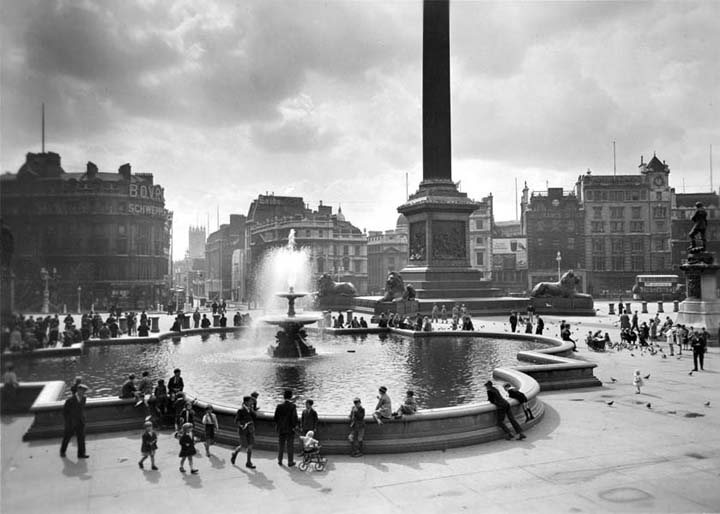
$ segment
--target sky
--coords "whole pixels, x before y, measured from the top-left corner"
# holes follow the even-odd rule
[[[41,150],[41,103],[46,105],[46,150],[60,153],[65,171],[82,173],[88,160],[110,173],[128,161],[135,172],[150,173],[165,189],[166,207],[174,212],[174,257],[185,255],[188,225],[211,225],[229,222],[230,213],[246,214],[251,201],[260,194],[302,196],[308,204],[341,206],[347,220],[364,230],[394,229],[398,207],[406,198],[406,177],[411,195],[422,178],[422,3],[418,1],[159,0],[1,0],[2,73],[0,77],[0,171],[17,173],[26,153]],[[541,191],[549,187],[573,188],[578,176],[589,169],[596,174],[613,174],[613,140],[618,174],[636,173],[641,154],[647,160],[654,152],[671,167],[670,183],[679,192],[709,191],[711,146],[720,169],[720,30],[720,1],[647,2],[452,1],[450,11],[453,178],[472,199],[493,194],[495,220],[512,220],[516,216],[515,185]]]

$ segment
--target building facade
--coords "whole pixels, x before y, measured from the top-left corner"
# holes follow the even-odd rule
[[[537,283],[545,281],[556,282],[562,273],[571,269],[581,278],[583,287],[586,281],[585,274],[584,212],[575,191],[565,191],[561,188],[549,188],[545,191],[536,191],[530,192],[526,184],[523,190],[521,205],[523,231],[527,237],[528,253],[528,289],[531,290]]]
[[[493,285],[511,294],[522,294],[527,292],[528,262],[527,239],[523,233],[520,221],[505,221],[495,223],[493,227],[492,248]]]
[[[253,283],[257,268],[268,250],[287,244],[290,230],[295,230],[295,240],[297,247],[305,248],[309,253],[313,286],[322,274],[328,273],[337,281],[352,282],[360,294],[367,293],[368,287],[367,235],[346,220],[340,208],[335,215],[330,206],[320,204],[317,210],[311,210],[300,197],[277,196],[273,195],[261,195],[253,201],[248,212],[246,256],[250,297],[257,297]]]
[[[398,218],[395,229],[383,231],[372,231],[368,232],[367,251],[368,281],[368,293],[382,295],[384,291],[388,273],[392,271],[398,272],[408,264],[408,221],[402,213]]]
[[[637,274],[662,274],[671,272],[673,266],[670,249],[672,200],[675,191],[668,186],[670,168],[655,156],[646,164],[641,156],[638,175],[594,175],[589,172],[579,177],[576,186],[576,193],[584,210],[585,226],[584,262],[587,270],[587,292],[597,296],[616,296],[626,294],[631,289]]]
[[[3,223],[12,231],[15,244],[12,269],[15,279],[15,307],[19,310],[39,311],[44,306],[43,296],[47,290],[50,311],[77,310],[78,303],[82,309],[106,309],[112,306],[137,309],[150,308],[166,301],[168,294],[172,213],[165,209],[164,189],[153,182],[153,174],[133,173],[129,164],[122,165],[116,173],[99,172],[95,164],[88,162],[85,172],[68,173],[62,168],[60,154],[48,153],[28,153],[25,162],[16,174],[5,174],[0,179]]]
[[[233,252],[245,249],[246,224],[247,216],[236,214],[230,214],[230,224],[223,224],[214,232],[208,235],[205,247],[205,264],[206,268],[205,279],[205,292],[208,300],[226,300],[241,301],[244,292],[233,286]]]
[[[490,280],[492,276],[493,265],[492,260],[492,230],[494,222],[493,211],[493,198],[491,193],[489,196],[481,199],[478,203],[478,208],[469,216],[469,231],[470,251],[471,255],[470,262],[472,267],[481,271],[483,279]]]

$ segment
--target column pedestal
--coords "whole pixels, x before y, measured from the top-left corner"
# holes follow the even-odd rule
[[[720,328],[720,301],[717,290],[717,272],[720,268],[714,261],[714,254],[707,252],[698,252],[689,255],[688,262],[679,267],[686,273],[686,281],[687,299],[680,303],[676,323],[697,329],[705,327],[710,335],[708,345],[718,346],[718,332]]]

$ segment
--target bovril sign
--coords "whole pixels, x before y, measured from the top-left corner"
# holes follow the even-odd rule
[[[139,198],[160,201],[164,201],[164,189],[158,185],[153,186],[131,183],[129,186],[129,196],[133,198]]]

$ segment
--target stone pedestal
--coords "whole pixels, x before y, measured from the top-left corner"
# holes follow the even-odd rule
[[[687,262],[679,267],[686,273],[686,281],[687,299],[680,303],[676,322],[687,326],[691,326],[697,329],[705,327],[710,335],[709,344],[718,345],[718,331],[720,327],[720,302],[717,291],[717,272],[720,268],[715,262],[714,255],[708,252],[698,252],[689,256]]]
[[[124,334],[128,332],[128,327],[127,318],[123,316],[119,318],[119,326],[120,332]]]
[[[500,296],[500,291],[490,287],[489,282],[483,280],[481,272],[470,267],[469,215],[477,208],[478,204],[459,191],[451,180],[429,179],[422,182],[417,192],[411,196],[407,203],[398,207],[398,211],[406,216],[409,226],[409,263],[401,272],[406,285],[412,284],[419,299],[430,298],[443,298],[456,299]]]
[[[158,333],[160,331],[159,326],[159,316],[150,316],[151,328],[150,332],[154,333]]]

